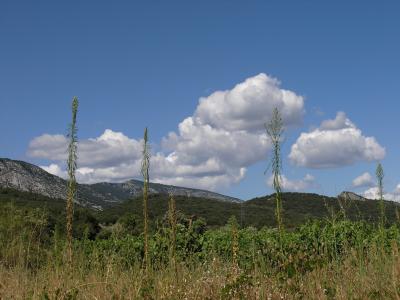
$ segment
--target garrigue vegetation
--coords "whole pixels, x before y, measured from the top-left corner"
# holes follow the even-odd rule
[[[65,202],[34,194],[7,189],[0,189],[0,299],[398,299],[400,295],[400,223],[396,216],[398,205],[383,200],[383,168],[378,166],[377,175],[381,196],[380,202],[349,200],[346,206],[339,199],[307,194],[281,193],[279,182],[280,170],[280,138],[282,127],[277,126],[273,162],[275,194],[241,203],[224,202],[215,200],[174,196],[173,191],[168,195],[149,195],[148,190],[150,164],[147,129],[144,135],[142,172],[144,179],[143,197],[132,199],[115,207],[99,212],[91,211],[77,205],[73,215],[70,209],[64,210]],[[275,121],[282,125],[279,113],[276,109]]]
[[[224,226],[211,230],[202,218],[194,219],[178,212],[176,217],[175,266],[171,265],[171,245],[172,229],[167,213],[149,228],[149,258],[151,262],[147,276],[142,264],[144,257],[144,237],[139,225],[141,221],[126,214],[113,224],[103,225],[88,211],[78,207],[74,216],[74,236],[73,243],[74,259],[70,269],[64,248],[68,246],[62,221],[54,208],[36,208],[11,201],[1,201],[0,210],[0,298],[67,299],[95,298],[100,299],[241,299],[277,299],[282,297],[288,299],[375,299],[379,298],[396,299],[399,293],[400,281],[400,264],[398,252],[400,228],[397,222],[380,229],[380,222],[353,221],[343,218],[339,209],[333,217],[311,221],[290,230],[284,230],[281,236],[274,227],[242,227],[233,219]]]

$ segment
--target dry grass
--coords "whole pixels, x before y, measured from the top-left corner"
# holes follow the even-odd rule
[[[149,271],[149,281],[145,281],[144,271],[140,265],[133,266],[129,269],[121,268],[118,262],[110,259],[105,268],[86,270],[79,264],[79,259],[75,260],[72,274],[65,268],[50,262],[34,272],[20,266],[9,268],[0,265],[0,299],[7,299],[171,299],[399,299],[400,283],[400,261],[396,245],[390,254],[382,254],[379,249],[371,250],[366,261],[361,262],[356,252],[350,253],[344,262],[339,264],[333,263],[322,268],[316,269],[306,274],[296,275],[289,279],[284,279],[277,276],[271,276],[256,270],[251,271],[236,278],[231,277],[231,264],[214,259],[206,263],[190,266],[178,264],[178,273],[173,272],[169,267]]]

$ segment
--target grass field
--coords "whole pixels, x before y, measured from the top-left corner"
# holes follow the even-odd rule
[[[375,223],[362,220],[349,220],[338,214],[318,220],[311,221],[285,231],[282,236],[272,227],[255,228],[250,225],[237,230],[237,247],[234,246],[234,220],[230,220],[225,226],[208,228],[203,218],[192,219],[181,213],[178,218],[176,242],[176,265],[171,263],[170,251],[171,239],[169,224],[161,220],[152,227],[149,246],[151,266],[147,273],[142,267],[143,255],[143,238],[140,231],[136,232],[136,219],[127,217],[113,224],[105,225],[98,224],[82,211],[76,214],[75,226],[81,228],[75,232],[73,263],[67,263],[64,225],[51,217],[52,212],[47,208],[37,208],[2,199],[0,214],[0,299],[398,299],[400,291],[400,264],[398,252],[400,239],[400,228],[395,221],[383,228]],[[96,223],[100,228],[93,228]]]

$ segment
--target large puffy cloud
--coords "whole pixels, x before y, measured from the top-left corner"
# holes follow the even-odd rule
[[[280,181],[281,186],[284,191],[293,191],[297,192],[300,191],[304,191],[310,188],[318,186],[317,185],[314,176],[307,174],[303,179],[293,180],[288,179],[285,175],[282,175]],[[271,187],[273,187],[273,176],[270,176],[267,181],[267,184]]]
[[[193,117],[198,124],[207,124],[215,128],[219,128],[231,131],[243,130],[252,131],[257,131],[263,128],[263,123],[270,119],[272,112],[275,107],[279,109],[286,124],[287,125],[297,125],[301,123],[304,111],[304,102],[302,97],[295,94],[294,92],[280,88],[280,82],[276,79],[262,73],[258,75],[250,78],[235,86],[232,90],[215,92],[209,96],[201,99]]]
[[[246,153],[235,156],[236,162],[232,161],[232,165],[228,165],[229,161],[221,159],[225,153],[229,158],[228,148],[218,149],[217,144],[213,149],[210,145],[199,157],[195,157],[195,151],[186,153],[182,151],[174,151],[168,154],[160,152],[152,154],[150,174],[153,182],[201,188],[214,190],[240,181],[245,176],[246,168],[241,166],[241,162],[249,162],[253,159],[246,159]],[[129,138],[121,133],[107,129],[100,137],[92,139],[80,141],[78,145],[78,168],[76,173],[77,181],[84,183],[92,183],[106,181],[117,182],[140,176],[141,160],[141,141]],[[44,139],[40,137],[36,138],[44,149],[39,151],[35,148],[30,148],[28,152],[31,156],[53,160],[58,163],[52,163],[48,166],[40,166],[49,173],[65,178],[68,174],[62,167],[66,158],[66,153],[62,153],[58,148],[62,149],[60,144],[51,142],[46,135]],[[125,150],[132,148],[131,155],[125,156]],[[237,147],[233,138],[231,146]],[[94,156],[90,155],[93,150]],[[35,146],[36,142],[30,144]],[[105,134],[108,138],[104,139]],[[49,143],[45,143],[46,139]]]
[[[322,122],[321,126],[307,133],[302,133],[293,146],[289,155],[291,162],[298,166],[313,168],[330,168],[344,166],[353,164],[359,161],[374,161],[383,159],[385,155],[385,149],[378,143],[374,137],[367,137],[362,134],[361,130],[356,127],[346,116],[343,112],[339,112],[334,120],[329,120]]]
[[[196,123],[191,116],[182,122],[179,126],[179,134],[171,133],[163,141],[163,147],[173,151],[172,155],[180,163],[194,165],[208,161],[208,159],[213,158],[220,164],[238,167],[239,166],[249,165],[263,158],[270,145],[264,132],[251,133],[243,130],[235,131],[227,131],[223,129],[212,127],[208,124],[204,125]]]
[[[367,172],[366,172],[361,175],[357,177],[353,180],[352,185],[354,188],[367,187],[373,187],[375,184],[374,180],[371,174]]]
[[[150,175],[155,182],[210,189],[217,189],[239,181],[244,177],[248,166],[266,158],[266,154],[270,147],[269,141],[265,134],[264,123],[268,122],[275,106],[280,109],[286,126],[295,126],[302,122],[304,111],[304,99],[293,92],[281,88],[278,80],[264,74],[259,74],[238,84],[230,90],[213,92],[210,96],[201,98],[195,112],[180,123],[177,132],[171,132],[161,140],[161,152],[152,153]],[[78,148],[79,166],[77,177],[81,182],[120,181],[140,176],[141,141],[132,139],[121,133],[107,129],[101,136],[92,139],[80,140]],[[45,134],[32,140],[27,153],[33,157],[44,158],[58,162],[65,161],[67,140],[63,136]],[[47,171],[62,174],[53,166],[48,166]]]
[[[248,166],[266,158],[266,154],[270,147],[270,143],[265,133],[264,123],[269,121],[275,107],[279,108],[282,114],[285,126],[293,126],[301,123],[304,112],[304,102],[303,98],[290,91],[281,89],[279,81],[264,74],[259,74],[237,85],[233,89],[226,91],[217,91],[207,97],[201,98],[194,114],[181,122],[178,127],[178,132],[169,133],[162,141],[163,150],[170,151],[167,161],[174,166],[174,174],[184,170],[191,170],[186,174],[181,176],[187,180],[194,180],[192,174],[200,171],[204,173],[198,177],[211,183],[214,179],[218,181],[218,185],[228,185],[233,182],[237,182],[242,179]],[[160,176],[159,180],[163,182],[176,180],[169,176]],[[180,180],[175,182],[180,184],[184,180]],[[167,166],[164,170],[168,170]]]

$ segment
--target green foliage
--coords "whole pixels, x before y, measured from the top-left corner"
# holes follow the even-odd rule
[[[65,201],[49,198],[41,195],[18,191],[11,189],[0,189],[0,209],[6,211],[7,207],[14,207],[15,210],[29,214],[33,211],[38,211],[42,213],[46,226],[45,230],[49,234],[53,232],[58,228],[60,237],[65,238],[65,230],[60,229],[66,227],[66,220]],[[101,230],[99,222],[93,211],[80,206],[76,206],[73,218],[74,227],[73,230],[73,237],[76,239],[83,239],[86,234],[88,239],[95,239]]]
[[[123,230],[122,234],[138,235],[141,232],[138,227],[139,219],[138,215],[137,215],[133,213],[128,213],[119,218],[119,219],[117,223],[121,225]]]
[[[265,212],[269,208],[270,223],[265,225],[273,226],[274,196],[255,199],[244,204],[246,210],[243,229],[238,229],[238,263],[241,269],[246,270],[255,266],[266,269],[266,261],[270,268],[281,269],[288,274],[294,270],[303,271],[312,270],[323,262],[340,259],[350,247],[366,252],[373,245],[383,245],[387,250],[393,241],[399,241],[399,231],[397,225],[385,228],[380,234],[376,226],[379,216],[376,201],[359,202],[359,207],[349,205],[347,221],[340,218],[340,205],[333,199],[326,199],[325,203],[316,195],[312,197],[308,194],[283,194],[284,203],[287,208],[285,220],[293,220],[301,226],[293,227],[282,236],[283,254],[280,250],[278,231],[270,227],[261,228],[261,220],[265,220]],[[30,260],[33,252],[38,261],[48,251],[57,251],[65,242],[64,231],[59,229],[65,228],[65,214],[63,202],[7,189],[0,191],[0,233],[1,245],[15,245],[10,247],[2,247],[2,254],[10,263],[18,259],[11,259],[10,253],[20,253],[15,250],[17,246],[21,249],[31,247],[30,256],[25,258],[32,265],[38,264]],[[176,253],[177,261],[208,260],[215,256],[227,262],[232,262],[232,224],[216,229],[216,223],[209,227],[201,214],[193,214],[193,208],[207,216],[212,209],[215,215],[207,220],[225,219],[227,225],[230,211],[240,219],[240,204],[217,202],[207,208],[208,201],[199,199],[189,199],[185,197],[175,197],[177,209],[176,218]],[[126,266],[133,265],[144,258],[142,229],[143,225],[140,214],[141,206],[130,206],[141,203],[139,198],[125,204],[133,213],[121,214],[115,225],[101,228],[98,219],[101,215],[94,216],[90,211],[77,207],[74,217],[74,250],[85,254],[95,255],[97,264],[101,257],[105,259],[110,255]],[[158,195],[149,197],[151,216],[154,220],[149,238],[149,257],[154,265],[168,264],[171,231],[167,211],[169,197]],[[395,221],[395,203],[387,202],[388,219]],[[339,218],[330,218],[325,205],[332,206]],[[359,217],[361,211],[367,216],[365,221]],[[115,233],[117,223],[123,230]],[[20,244],[30,242],[30,246],[26,247]],[[317,219],[311,220],[311,211]]]
[[[214,229],[224,226],[228,221],[229,217],[235,216],[241,227],[253,227],[258,228],[275,226],[274,216],[275,198],[273,194],[265,197],[256,198],[242,203],[236,203],[191,197],[174,196],[178,215],[191,216],[204,219],[208,229]],[[285,226],[289,231],[304,224],[311,219],[317,219],[322,220],[335,218],[340,221],[343,217],[338,199],[313,194],[297,193],[282,193],[282,202],[285,208],[284,215]],[[65,200],[49,198],[41,195],[9,189],[0,189],[0,204],[13,202],[15,206],[26,209],[37,208],[47,209],[49,216],[49,226],[54,227],[55,223],[65,224]],[[143,198],[139,197],[102,211],[86,210],[95,219],[96,231],[106,236],[111,234],[113,225],[127,214],[136,216],[137,228],[134,234],[138,234],[143,231]],[[364,220],[373,223],[379,223],[380,210],[376,200],[357,201],[348,200],[346,206],[346,219],[354,221]],[[164,226],[168,226],[167,216],[169,195],[157,194],[159,195],[149,195],[149,226],[150,232],[155,232],[158,224],[162,223]],[[396,202],[385,201],[385,215],[388,225],[398,223],[396,215],[399,206]],[[79,229],[74,230],[74,238],[81,238],[83,232]],[[75,204],[75,212],[79,215],[83,207]],[[77,227],[82,228],[78,223],[84,219],[78,220],[74,216],[74,223]],[[98,227],[99,223],[103,224],[102,229]]]
[[[177,210],[187,216],[201,217],[206,221],[208,228],[213,229],[223,226],[227,223],[230,216],[235,216],[240,226],[261,228],[265,226],[270,227],[276,227],[274,215],[275,207],[275,194],[263,197],[257,198],[241,203],[236,203],[191,197],[179,196],[174,196]],[[325,219],[335,217],[339,219],[343,218],[342,211],[337,198],[325,197],[314,194],[290,193],[282,193],[282,204],[285,208],[283,215],[285,228],[290,230],[304,224],[311,219]],[[375,200],[358,201],[354,200],[349,200],[346,206],[346,218],[353,221],[364,220],[374,223],[379,222],[379,209]],[[97,213],[97,217],[101,222],[114,223],[122,216],[128,212],[138,215],[138,227],[143,226],[141,213],[143,209],[141,196],[125,202],[112,208]],[[149,229],[154,232],[158,223],[163,221],[168,210],[168,195],[158,194],[149,196],[148,203],[150,224]],[[397,223],[396,212],[398,204],[385,200],[387,224]]]
[[[176,258],[179,271],[185,265],[188,269],[203,266],[212,266],[216,260],[230,269],[235,255],[238,266],[237,272],[228,271],[224,284],[219,290],[219,296],[223,299],[246,298],[250,290],[259,287],[256,275],[268,278],[275,278],[280,282],[296,281],[301,276],[306,276],[324,268],[343,265],[350,257],[360,266],[368,263],[374,257],[383,257],[391,254],[400,242],[400,229],[397,224],[385,228],[370,222],[334,219],[314,220],[280,234],[277,229],[265,227],[259,229],[252,227],[239,228],[237,221],[233,218],[224,226],[217,229],[207,229],[204,219],[185,215],[178,212],[176,228]],[[66,242],[63,232],[63,224],[58,223],[53,227],[49,227],[49,209],[15,205],[10,202],[1,202],[0,213],[0,267],[13,269],[17,266],[31,270],[33,274],[42,268],[63,268],[65,262],[62,249]],[[144,258],[144,237],[129,231],[136,228],[136,216],[131,214],[122,218],[116,223],[124,227],[125,232],[101,238],[89,239],[89,233],[73,240],[73,247],[76,273],[83,278],[92,275],[93,270],[101,274],[107,274],[111,268],[129,273],[135,266],[140,266]],[[164,214],[164,218],[156,224],[153,233],[149,234],[149,256],[151,268],[144,274],[135,274],[143,277],[143,281],[138,289],[143,297],[154,295],[158,282],[154,276],[169,266],[171,228],[168,222],[168,214]],[[72,289],[64,289],[62,295],[80,296]],[[327,281],[325,289],[334,296],[335,292]],[[42,294],[51,298],[53,292],[45,289]],[[92,217],[82,217],[83,223],[90,222]],[[77,216],[86,214],[83,209]],[[233,231],[237,237],[233,238]]]
[[[6,265],[13,266],[20,264],[29,268],[38,267],[43,258],[42,246],[50,243],[51,232],[47,226],[47,216],[46,212],[40,209],[19,209],[11,203],[7,203],[0,206],[0,262],[4,262]]]

